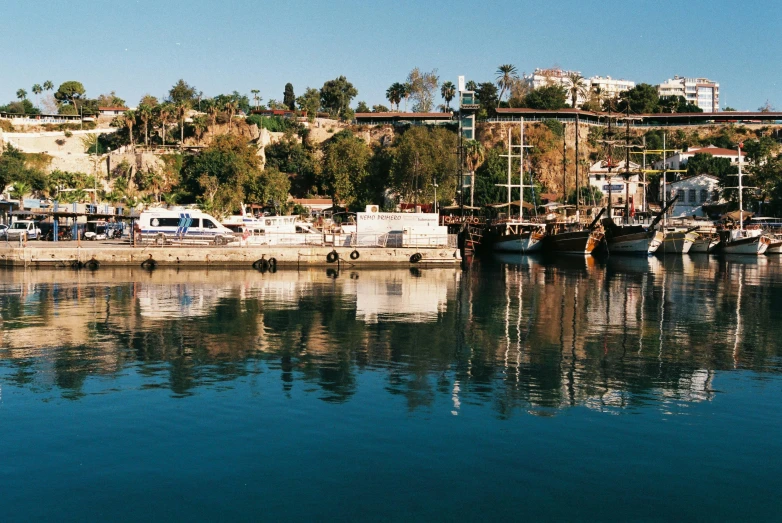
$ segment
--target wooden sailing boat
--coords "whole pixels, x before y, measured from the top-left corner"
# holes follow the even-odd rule
[[[744,228],[743,189],[753,187],[744,187],[742,182],[743,178],[741,158],[741,148],[743,144],[739,142],[738,151],[738,187],[734,187],[739,190],[739,228],[720,231],[720,236],[722,240],[722,251],[726,254],[738,254],[757,255],[765,253],[769,245],[769,241],[761,241],[762,230],[760,228],[748,230]]]
[[[507,200],[508,216],[511,216],[511,209],[514,203],[512,199],[512,188],[519,188],[520,192],[519,209],[519,216],[517,220],[509,218],[503,221],[494,223],[489,227],[486,237],[486,241],[491,244],[494,251],[501,252],[509,252],[526,254],[540,251],[542,247],[542,241],[545,236],[545,224],[523,220],[524,202],[524,188],[532,185],[524,185],[524,173],[523,166],[524,148],[529,146],[524,145],[524,122],[523,117],[520,123],[520,144],[516,146],[512,145],[512,130],[508,128],[508,155],[502,155],[508,157],[508,175],[507,184],[499,184],[497,185],[507,187]],[[520,158],[520,184],[512,184],[512,158]],[[521,152],[517,155],[513,154],[513,147],[518,147]]]

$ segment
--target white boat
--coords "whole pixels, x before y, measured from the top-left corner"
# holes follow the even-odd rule
[[[754,230],[738,229],[734,229],[729,231],[724,231],[725,240],[723,241],[722,252],[726,254],[736,254],[757,255],[765,253],[769,245],[767,241],[761,241],[763,232],[759,229]]]
[[[765,254],[782,254],[782,234],[776,233],[763,235],[768,240],[768,245]]]
[[[545,236],[545,225],[531,222],[512,221],[496,226],[498,229],[492,241],[493,250],[497,252],[532,253],[540,251],[543,245],[542,241]]]
[[[653,253],[666,254],[683,254],[686,235],[688,230],[683,228],[665,227],[656,232],[654,237],[650,243],[648,251],[651,255]]]
[[[260,218],[245,218],[243,225],[241,226],[242,238],[247,245],[323,245],[324,237],[322,233],[314,229],[306,222],[300,221],[298,216],[267,216]]]
[[[682,252],[686,254],[706,254],[715,251],[720,243],[719,235],[713,232],[697,231],[691,231],[686,233]]]

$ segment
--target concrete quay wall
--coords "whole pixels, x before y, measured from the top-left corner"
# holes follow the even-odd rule
[[[94,259],[102,266],[140,266],[145,260],[153,259],[157,267],[241,267],[252,268],[253,262],[262,258],[276,260],[278,268],[292,268],[321,266],[370,267],[396,267],[429,265],[456,266],[461,260],[458,250],[451,248],[388,248],[370,247],[364,248],[316,246],[208,247],[157,246],[135,247],[118,245],[54,246],[50,244],[29,244],[24,247],[13,247],[0,249],[0,266],[15,267],[56,267],[69,266],[75,261],[86,262]],[[328,263],[327,256],[335,250],[340,258],[338,262]],[[410,262],[414,254],[420,254],[420,259],[417,263]],[[351,260],[351,252],[358,251],[358,258]]]

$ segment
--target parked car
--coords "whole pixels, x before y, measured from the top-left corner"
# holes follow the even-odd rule
[[[30,220],[17,220],[6,230],[6,239],[11,240],[22,238],[25,238],[29,240],[37,239],[41,239],[41,230],[37,222]]]

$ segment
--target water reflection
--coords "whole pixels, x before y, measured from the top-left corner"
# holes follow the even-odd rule
[[[2,328],[0,343],[0,380],[47,397],[55,393],[74,400],[88,393],[91,380],[105,380],[101,393],[110,392],[112,378],[130,373],[138,377],[140,387],[164,387],[183,397],[206,388],[228,387],[233,380],[256,376],[275,393],[288,395],[296,386],[326,401],[345,402],[355,395],[364,372],[381,378],[386,393],[404,397],[409,409],[434,408],[441,397],[455,416],[469,405],[491,406],[501,418],[520,411],[546,415],[576,405],[611,412],[637,407],[713,400],[717,372],[734,369],[779,372],[779,327],[774,320],[780,312],[779,262],[775,259],[687,257],[541,260],[533,257],[507,257],[465,270],[365,271],[335,275],[318,270],[264,274],[248,271],[144,271],[116,268],[94,272],[48,271],[6,271],[0,289]]]

